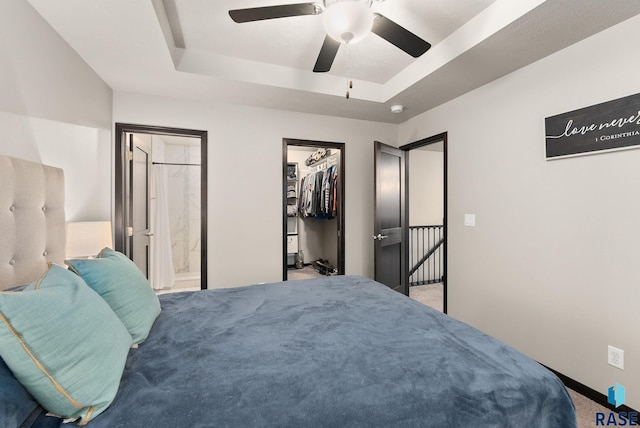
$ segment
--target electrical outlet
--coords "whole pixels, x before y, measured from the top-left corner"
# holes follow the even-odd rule
[[[624,351],[615,347],[608,345],[608,364],[614,367],[618,368],[622,370],[624,369]]]

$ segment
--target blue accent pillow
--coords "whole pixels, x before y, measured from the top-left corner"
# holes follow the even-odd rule
[[[95,259],[74,259],[65,261],[69,268],[82,277],[90,287],[98,293],[105,300],[127,328],[134,340],[135,345],[145,340],[161,310],[159,300],[143,273],[138,268],[126,255],[108,248],[104,248]]]
[[[84,425],[107,408],[116,395],[132,339],[125,327],[104,300],[86,285],[81,278],[60,266],[50,265],[46,273],[20,293],[0,293],[0,355],[17,379],[46,410],[64,418],[80,418],[80,424]]]
[[[22,426],[30,416],[35,413],[40,413],[41,408],[37,402],[17,380],[2,358],[0,358],[0,420],[5,425],[9,427],[14,426]],[[6,289],[5,292],[19,292],[28,286],[22,285]]]
[[[37,402],[18,381],[2,359],[0,357],[0,420],[4,427],[21,427],[31,415],[41,410]]]

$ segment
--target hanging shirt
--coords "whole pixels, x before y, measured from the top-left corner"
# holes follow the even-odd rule
[[[323,184],[324,171],[319,171],[315,173],[315,182],[313,192],[313,201],[312,216],[317,216],[322,214],[322,182]]]
[[[314,217],[319,219],[326,218],[330,219],[335,217],[337,212],[337,192],[336,188],[337,178],[337,165],[332,165],[326,169],[311,173],[302,178],[300,186],[298,202],[298,210],[301,217]]]

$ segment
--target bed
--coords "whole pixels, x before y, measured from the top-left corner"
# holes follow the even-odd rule
[[[148,334],[132,349],[129,342],[109,348],[125,354],[110,401],[99,414],[79,420],[91,427],[353,427],[516,427],[577,427],[573,402],[560,380],[541,365],[490,336],[393,291],[383,285],[361,276],[333,276],[315,279],[254,285],[236,288],[159,295],[159,314],[151,320]],[[72,272],[55,266],[64,264],[64,206],[62,170],[0,156],[0,209],[11,213],[0,215],[1,251],[0,290],[23,284],[42,285],[40,289],[3,292],[0,297],[0,322],[11,310],[8,304],[20,297],[46,292],[57,276],[71,275],[78,292],[85,293],[83,262],[69,264]],[[48,413],[6,368],[16,362],[0,361],[0,411],[10,415],[0,426],[60,427],[63,420]],[[109,329],[109,334],[132,338],[124,321],[121,327]],[[109,320],[119,318],[100,302]],[[107,253],[107,257],[124,264],[117,254]],[[93,309],[85,318],[95,318],[100,310]],[[29,184],[20,188],[22,179]],[[95,346],[103,346],[102,338]]]

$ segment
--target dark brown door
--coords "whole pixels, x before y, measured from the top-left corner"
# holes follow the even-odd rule
[[[374,229],[375,279],[380,282],[401,293],[408,295],[408,288],[404,272],[404,264],[407,260],[404,255],[405,219],[405,207],[404,192],[405,184],[404,151],[375,141],[374,171],[375,177],[375,212]]]
[[[130,193],[129,203],[131,208],[130,215],[131,252],[128,254],[141,271],[149,278],[150,269],[150,239],[151,235],[150,226],[150,200],[149,196],[150,188],[151,153],[151,136],[147,134],[131,134],[131,154]]]

